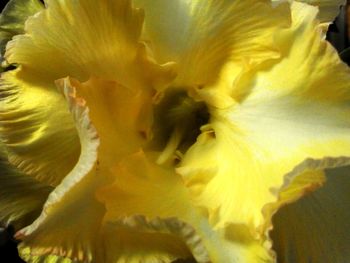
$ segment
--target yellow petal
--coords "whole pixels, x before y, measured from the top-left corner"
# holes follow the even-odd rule
[[[105,256],[98,262],[172,262],[178,259],[192,258],[191,251],[186,245],[185,241],[200,255],[199,262],[208,262],[205,249],[202,245],[200,240],[193,229],[188,225],[174,218],[166,219],[162,219],[158,218],[150,220],[142,216],[134,216],[130,217],[123,217],[110,221],[106,222],[101,232],[100,241],[102,245],[99,252]]]
[[[17,70],[4,73],[1,77],[0,126],[1,139],[8,152],[10,161],[22,171],[28,175],[34,176],[38,180],[51,185],[57,185],[62,179],[74,166],[79,156],[80,147],[73,120],[69,113],[65,100],[62,97],[52,85],[40,81],[36,76],[25,70]]]
[[[52,188],[46,185],[42,184],[20,172],[7,161],[7,156],[1,144],[0,147],[0,221],[5,224],[10,224],[18,229],[32,222],[40,213],[43,205],[48,195],[52,190]]]
[[[0,43],[1,55],[5,54],[4,53],[7,42],[12,39],[13,36],[24,33],[24,25],[26,20],[31,16],[43,9],[43,6],[39,0],[10,0],[7,4],[1,13],[0,18]]]
[[[187,245],[195,259],[199,262],[207,262],[209,257],[210,262],[265,262],[271,258],[267,247],[265,247],[262,241],[255,240],[247,228],[241,227],[226,229],[215,229],[209,223],[206,214],[202,214],[192,201],[180,177],[171,169],[157,165],[152,154],[145,155],[142,151],[121,161],[113,172],[116,178],[113,184],[103,188],[97,192],[98,198],[105,204],[107,211],[104,220],[108,225],[118,223],[125,216],[131,216],[141,214],[152,221],[155,217],[156,223],[147,223],[145,230],[142,226],[146,223],[139,224],[145,232],[151,229],[167,232],[181,238]],[[187,230],[191,232],[186,234]]]
[[[251,91],[236,104],[226,109],[210,108],[211,118],[210,124],[203,128],[198,140],[186,154],[178,172],[182,174],[187,186],[192,190],[192,194],[196,201],[214,215],[212,223],[223,227],[228,223],[249,225],[252,230],[259,230],[261,235],[266,229],[259,227],[270,219],[263,213],[263,209],[267,204],[276,202],[279,192],[286,189],[296,177],[310,170],[320,170],[349,163],[350,147],[350,109],[348,105],[350,73],[348,68],[339,59],[332,47],[324,41],[315,21],[316,8],[295,2],[293,6],[293,27],[289,30],[285,30],[279,41],[284,49],[279,63],[268,63],[262,64],[259,71],[249,73],[235,88],[241,88]],[[305,181],[300,179],[297,191],[288,193],[292,195],[285,201],[300,197],[300,192],[313,185],[320,185],[323,180],[322,176],[311,176]]]
[[[72,171],[68,174],[49,196],[43,208],[41,215],[30,225],[16,233],[16,237],[23,240],[21,246],[24,250],[23,254],[25,257],[36,256],[55,255],[59,257],[67,257],[75,261],[90,262],[94,255],[95,241],[95,235],[99,230],[104,211],[104,206],[95,200],[94,193],[95,189],[106,182],[102,178],[96,175],[97,165],[97,151],[99,144],[99,140],[96,131],[89,118],[88,111],[84,101],[76,98],[75,92],[67,86],[60,85],[75,121],[82,148],[79,160]],[[52,260],[58,260],[58,258],[52,258]]]
[[[17,63],[33,71],[38,72],[53,80],[68,76],[72,76],[81,80],[86,80],[92,75],[115,79],[130,81],[130,74],[135,72],[134,66],[138,45],[137,41],[142,27],[143,15],[142,11],[131,8],[130,0],[112,1],[106,1],[82,0],[73,2],[68,0],[60,1],[46,0],[46,8],[35,16],[28,19],[26,23],[25,34],[16,36],[13,41],[9,42],[5,56],[9,63]]]
[[[327,181],[323,187],[307,195],[295,203],[286,206],[280,209],[275,215],[273,219],[273,230],[271,234],[274,246],[273,247],[277,254],[278,261],[287,263],[292,262],[304,263],[311,262],[332,262],[337,263],[346,262],[350,256],[350,235],[348,230],[350,226],[350,196],[349,192],[350,182],[350,174],[349,167],[333,169],[327,171]]]
[[[273,37],[276,29],[288,26],[290,21],[288,16],[289,12],[287,3],[274,8],[269,1],[257,1],[253,0],[237,1],[222,0],[188,1],[136,0],[135,5],[145,8],[145,22],[146,34],[143,38],[150,41],[157,58],[161,61],[176,61],[179,65],[179,75],[174,85],[182,85],[191,86],[211,84],[218,76],[223,65],[228,61],[233,61],[242,67],[257,64],[264,60],[278,57],[279,53],[274,43]]]

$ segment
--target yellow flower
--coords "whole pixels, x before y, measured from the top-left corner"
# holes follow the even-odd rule
[[[47,0],[44,7],[36,0],[12,0],[0,18],[1,44],[7,43],[4,64],[13,64],[18,68],[2,73],[0,87],[0,134],[1,140],[0,219],[18,230],[15,237],[23,241],[18,245],[22,258],[29,262],[171,262],[175,260],[193,258],[198,262],[231,263],[294,262],[326,262],[345,263],[349,257],[350,197],[348,191],[350,183],[345,170],[324,170],[350,164],[350,71],[340,60],[336,52],[324,39],[323,23],[330,23],[342,1],[198,0]],[[326,174],[329,180],[321,190],[313,191],[326,182]]]

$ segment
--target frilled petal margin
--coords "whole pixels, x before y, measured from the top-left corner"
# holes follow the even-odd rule
[[[314,263],[329,262],[340,263],[347,262],[350,257],[350,235],[348,230],[350,227],[350,171],[349,167],[326,170],[327,181],[323,187],[307,195],[298,201],[282,208],[273,216],[273,229],[271,236],[273,243],[273,247],[277,254],[278,262],[284,262],[289,263],[296,262],[301,263],[316,262]]]
[[[1,224],[10,225],[14,226],[16,230],[23,227],[34,220],[40,213],[43,205],[49,194],[53,189],[49,186],[41,183],[19,171],[8,162],[6,153],[2,145],[0,145],[0,220]]]
[[[99,230],[102,216],[104,212],[103,206],[95,200],[93,193],[96,187],[102,183],[95,173],[99,140],[97,133],[90,121],[87,108],[84,100],[77,99],[75,95],[75,91],[64,85],[62,91],[68,103],[71,112],[74,119],[81,143],[81,152],[79,160],[73,169],[54,190],[49,196],[45,204],[41,214],[34,223],[16,233],[16,238],[24,240],[18,249],[26,251],[31,248],[30,254],[34,256],[51,254],[62,257],[67,257],[79,261],[87,261],[91,260],[95,241],[94,236]],[[83,231],[76,231],[79,229],[83,229]],[[24,253],[28,256],[28,252]]]
[[[74,166],[78,159],[80,150],[79,140],[76,132],[73,120],[70,114],[65,101],[59,93],[52,86],[54,85],[40,78],[29,71],[22,69],[16,69],[2,74],[0,82],[0,137],[8,153],[9,161],[28,176],[32,176],[39,181],[49,185],[56,186]]]
[[[47,255],[52,254],[60,257],[51,257],[55,260],[61,257],[69,257],[77,261],[98,262],[124,262],[128,260],[135,263],[145,259],[157,262],[167,261],[194,256],[200,262],[224,262],[239,262],[246,260],[261,262],[270,258],[269,252],[260,241],[254,240],[245,228],[239,229],[239,241],[244,241],[244,246],[236,240],[231,241],[231,236],[237,236],[236,231],[222,229],[215,232],[205,216],[192,203],[180,177],[170,168],[158,166],[155,161],[156,154],[139,151],[113,160],[104,154],[112,151],[102,149],[109,146],[125,151],[123,144],[119,147],[109,143],[104,131],[106,127],[97,122],[96,130],[101,132],[101,146],[98,151],[98,160],[92,170],[87,173],[87,168],[92,166],[90,159],[85,170],[79,169],[67,176],[57,188],[62,190],[51,194],[42,214],[34,224],[18,232],[17,237],[24,240],[20,248],[26,258],[43,258]],[[94,87],[103,92],[110,91],[107,84],[103,90],[102,81],[93,80],[80,84],[76,81],[67,79],[58,83],[68,97],[75,98],[67,100],[74,104],[71,108],[83,106],[82,99],[76,98],[74,90],[87,97]],[[102,103],[110,98],[110,96],[93,97],[97,100],[87,100],[87,105],[91,104],[92,108],[102,104],[108,110],[108,103]],[[117,95],[124,88],[112,83]],[[137,128],[132,125],[129,130],[138,135]],[[139,114],[131,114],[134,118],[138,120]],[[140,224],[138,214],[144,215]],[[102,113],[97,111],[93,118]],[[81,159],[79,166],[86,162]],[[137,93],[130,98],[138,98]],[[132,108],[133,103],[125,104]],[[99,202],[95,198],[96,190]],[[88,155],[95,151],[88,151]],[[75,231],[80,228],[84,231]],[[109,113],[117,112],[115,109]],[[62,217],[67,218],[62,222]],[[114,151],[118,157],[118,151]],[[125,136],[120,132],[120,136]]]
[[[256,73],[251,72],[239,83],[244,88],[249,87],[250,92],[243,101],[226,109],[211,108],[211,121],[203,130],[197,141],[185,155],[178,172],[182,175],[196,202],[207,209],[212,219],[212,223],[219,227],[229,224],[245,224],[262,236],[268,227],[270,219],[276,208],[272,203],[295,200],[307,189],[321,185],[325,179],[321,176],[307,173],[350,163],[350,110],[349,106],[350,92],[350,71],[340,60],[335,50],[323,40],[315,19],[317,12],[316,8],[305,4],[293,3],[293,27],[280,33],[279,40],[283,56],[278,63],[263,63]],[[290,186],[295,187],[295,191],[288,192],[288,199],[278,200],[279,193],[286,190]],[[299,175],[300,179],[294,184]]]
[[[43,6],[39,0],[10,0],[7,4],[1,13],[0,18],[0,48],[1,56],[5,55],[4,54],[6,45],[8,41],[12,39],[13,36],[25,33],[24,32],[24,25],[26,20],[31,16],[43,9]]]
[[[270,0],[257,1],[253,0],[238,1],[224,0],[184,1],[178,0],[170,1],[156,0],[134,0],[135,6],[145,8],[145,26],[146,32],[142,39],[149,41],[157,59],[162,62],[175,61],[179,66],[179,74],[174,84],[176,86],[199,86],[211,84],[217,80],[224,65],[229,62],[238,64],[237,69],[229,65],[228,74],[232,80],[245,68],[258,64],[263,61],[279,57],[279,51],[274,42],[274,31],[290,26],[289,7],[286,2],[273,9]],[[226,88],[230,88],[232,83],[228,83]]]

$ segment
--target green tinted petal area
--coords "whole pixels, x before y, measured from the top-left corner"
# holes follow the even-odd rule
[[[1,54],[4,55],[6,45],[8,41],[12,39],[13,36],[24,33],[25,22],[27,18],[33,15],[43,9],[43,6],[39,0],[10,0],[3,10],[0,16],[0,46]]]

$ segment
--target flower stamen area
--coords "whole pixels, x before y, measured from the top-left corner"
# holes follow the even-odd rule
[[[163,164],[174,158],[175,162],[181,160],[182,154],[186,152],[189,147],[195,143],[196,139],[201,132],[200,129],[203,125],[207,124],[210,116],[206,104],[203,102],[198,102],[191,98],[183,88],[170,88],[164,95],[163,100],[155,107],[155,119],[154,132],[157,145],[162,151],[157,160],[158,164]]]

